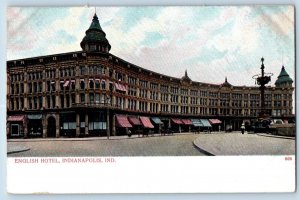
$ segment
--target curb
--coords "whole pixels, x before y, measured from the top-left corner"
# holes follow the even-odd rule
[[[202,153],[203,153],[208,156],[217,156],[201,148],[195,144],[195,141],[193,141],[193,146],[197,149]]]
[[[27,149],[18,150],[7,152],[7,154],[11,154],[23,152],[28,151],[31,149],[29,148],[25,148]]]

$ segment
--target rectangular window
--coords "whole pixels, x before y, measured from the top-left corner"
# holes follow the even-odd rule
[[[80,94],[80,101],[81,103],[85,103],[85,94],[81,93],[83,94]]]

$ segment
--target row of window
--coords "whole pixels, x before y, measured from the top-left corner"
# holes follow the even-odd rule
[[[230,99],[230,93],[226,93],[210,92],[206,91],[190,90],[190,95],[193,96],[198,96],[204,97],[208,96],[212,98],[218,98],[219,94],[221,99]],[[90,66],[87,68],[83,66],[79,68],[82,75],[88,73],[93,75],[96,74],[105,74],[105,67],[101,66]],[[169,87],[165,85],[159,85],[155,83],[150,83],[150,90],[158,90],[160,87],[160,92],[164,93],[169,92]],[[36,83],[28,83],[29,89],[30,92],[42,92],[42,82]],[[20,89],[18,84],[11,84],[12,94],[24,93],[24,83],[20,83]],[[180,90],[180,95],[188,95],[188,89],[175,87],[170,87],[170,92],[173,94],[178,94]],[[71,76],[75,74],[74,68],[66,68],[60,70],[60,74],[62,77]],[[32,73],[28,73],[29,80],[40,80],[43,76],[43,72],[36,72]],[[292,98],[292,94],[274,94],[273,97],[275,100],[283,98],[285,99]],[[53,80],[49,85],[49,81],[47,81],[47,91],[55,91],[55,81]],[[55,78],[55,70],[46,70],[46,78]],[[23,80],[23,74],[15,74],[11,76],[13,80]],[[142,88],[148,88],[148,82],[140,79],[139,84]],[[232,93],[231,95],[231,99],[242,99],[242,94]],[[260,94],[250,94],[250,100],[260,100]],[[115,73],[115,77],[117,80],[124,81],[124,75],[120,73]],[[136,85],[136,78],[128,76],[128,83]],[[90,88],[100,88],[99,84],[97,83],[90,82]],[[147,98],[147,91],[144,89],[139,89],[142,91],[140,97]],[[265,100],[272,100],[272,94],[265,94]],[[129,95],[136,96],[136,92],[132,89]],[[248,94],[244,94],[244,98],[246,101],[249,97]],[[81,89],[84,89],[84,83],[81,83]],[[102,89],[106,89],[103,85]],[[65,89],[61,86],[61,90]],[[33,87],[32,89],[29,88]],[[153,98],[156,99],[156,97]]]
[[[237,107],[241,107],[243,103],[244,107],[248,107],[248,104],[253,107],[260,107],[260,99],[256,100],[252,100],[248,103],[248,99],[243,102],[241,100],[232,100],[232,106]],[[106,83],[107,82],[103,81],[91,79],[89,81],[89,89],[99,89],[106,90]],[[60,81],[60,91],[68,90],[75,91],[75,80],[67,81]],[[42,82],[36,82],[32,83],[28,83],[28,89],[29,93],[42,92]],[[218,106],[218,102],[220,101],[220,106],[230,106],[230,101],[222,99],[218,100],[219,99],[209,99],[209,106]],[[197,105],[199,101],[199,105],[207,105],[207,99],[199,99],[195,97],[191,97],[189,102],[193,105]],[[11,88],[11,93],[14,94],[24,93],[24,85],[22,82],[18,88],[16,83],[16,86]],[[288,106],[290,105],[289,101],[284,100],[282,101],[273,101],[273,106],[277,107],[284,106]],[[55,82],[53,81],[47,81],[46,84],[47,91],[56,91]],[[148,97],[152,100],[158,100],[158,92],[149,91],[150,96]],[[133,96],[137,96],[136,88],[130,87],[128,89],[128,95]],[[147,99],[147,90],[143,89],[140,89],[139,97]],[[175,95],[170,95],[171,103],[178,103],[179,96]],[[161,102],[168,102],[168,94],[163,93],[161,96]],[[181,96],[181,104],[188,104],[188,96]],[[80,83],[80,89],[85,89],[85,83],[83,78]],[[266,101],[265,104],[266,106],[271,107],[272,105],[272,101]],[[113,90],[113,84],[111,87]]]
[[[185,114],[191,113],[194,114],[203,114],[218,115],[216,114],[225,115],[243,115],[257,115],[261,109],[233,109],[231,113],[229,108],[220,108],[218,112],[218,108],[194,107],[190,107],[190,112],[188,106],[180,106],[180,113]],[[80,103],[83,104],[87,103],[90,105],[98,105],[103,104],[108,105],[112,105],[112,96],[107,95],[98,93],[90,93],[88,95],[81,92],[80,97]],[[41,95],[36,97],[28,97],[27,103],[28,109],[41,109],[43,106],[43,99]],[[58,100],[60,103],[60,107],[67,108],[74,104],[75,104],[75,94],[70,94],[72,95],[66,94],[68,95],[60,95],[60,98]],[[148,111],[148,103],[144,101],[139,102],[139,105],[137,109],[137,102],[138,101],[129,99],[128,102],[128,109],[133,110],[139,109],[138,110],[146,112]],[[46,97],[44,108],[53,108],[58,107],[57,103],[57,99],[55,95],[50,95]],[[15,101],[11,98],[10,105],[11,110],[20,110],[24,108],[24,98],[20,98]],[[179,113],[179,105],[170,105],[170,111],[168,104],[160,104],[160,111],[163,112]],[[286,114],[291,113],[291,110],[283,109],[274,109],[272,115],[275,116],[279,116],[282,114]],[[125,109],[125,99],[122,97],[116,97],[116,106],[120,107],[121,109]],[[149,103],[149,112],[158,112],[159,103]],[[244,114],[242,111],[244,110]]]

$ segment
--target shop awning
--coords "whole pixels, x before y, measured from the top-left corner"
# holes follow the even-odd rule
[[[162,120],[161,122],[160,118],[156,117],[153,117],[151,118],[154,123],[157,124],[162,124]]]
[[[67,87],[68,86],[70,81],[68,80],[66,80],[63,86],[63,87]]]
[[[207,119],[200,119],[200,120],[203,125],[203,127],[211,127],[211,125]]]
[[[140,117],[140,119],[142,123],[142,124],[144,127],[145,128],[154,128],[154,127],[149,118],[147,117]]]
[[[192,125],[193,124],[191,120],[189,119],[182,119],[180,120],[184,123],[182,124],[188,125]]]
[[[141,122],[137,116],[129,116],[128,118],[129,122],[133,125],[142,125]]]
[[[191,120],[193,125],[196,127],[203,127],[203,125],[199,119],[193,119]]]
[[[216,119],[209,119],[209,122],[212,124],[221,124],[222,122],[220,120]]]
[[[32,115],[27,115],[27,118],[32,120],[37,119],[42,119],[42,114],[30,114]]]
[[[125,115],[117,115],[116,117],[117,125],[118,127],[127,128],[131,128],[132,126]]]
[[[183,124],[182,120],[180,119],[176,119],[172,118],[172,121],[176,124]]]
[[[7,120],[9,122],[23,121],[24,119],[24,115],[17,115],[15,116],[9,116]]]

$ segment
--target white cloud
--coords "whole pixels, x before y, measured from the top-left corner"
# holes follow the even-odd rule
[[[152,18],[142,17],[136,25],[128,27],[125,31],[124,26],[129,19],[121,15],[119,11],[127,8],[113,7],[105,7],[97,8],[97,13],[102,27],[112,47],[111,53],[139,66],[161,73],[177,77],[181,77],[186,69],[193,80],[204,82],[218,83],[223,82],[225,76],[228,76],[228,80],[237,85],[241,84],[252,85],[251,77],[255,71],[259,69],[261,56],[270,56],[269,60],[272,64],[268,70],[279,74],[281,63],[281,55],[278,59],[278,50],[269,44],[261,44],[262,34],[261,30],[267,27],[277,35],[280,42],[281,48],[287,49],[286,64],[292,68],[294,63],[291,47],[281,40],[284,37],[290,39],[291,33],[294,29],[293,6],[289,7],[286,11],[273,14],[264,13],[262,9],[260,14],[254,17],[250,14],[261,7],[233,7],[215,7],[221,10],[217,16],[208,16],[208,20],[201,20],[201,14],[195,14],[196,7],[164,7],[158,15]],[[9,36],[8,47],[8,57],[13,59],[19,56],[24,57],[36,56],[29,53],[39,53],[43,55],[47,54],[67,52],[80,50],[80,43],[85,34],[85,30],[89,27],[94,13],[94,8],[82,8],[77,7],[66,10],[68,14],[65,18],[60,18],[47,25],[31,27],[26,20],[30,20],[30,16],[25,16],[19,9],[9,10],[8,15],[8,32]],[[162,35],[163,39],[150,47],[143,44],[149,32],[156,32]],[[58,41],[57,34],[61,29],[75,38],[75,42]],[[213,56],[201,56],[208,50],[228,53],[219,57]],[[230,26],[226,32],[219,30],[226,25]],[[270,36],[270,44],[275,42]],[[17,31],[21,25],[22,31]],[[288,70],[293,74],[294,70]],[[268,49],[265,53],[263,48]],[[40,47],[44,48],[42,53]],[[16,49],[21,51],[17,53]],[[248,73],[240,73],[244,71]]]

